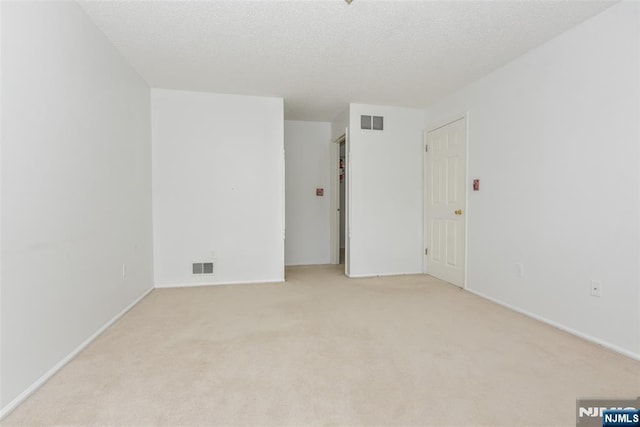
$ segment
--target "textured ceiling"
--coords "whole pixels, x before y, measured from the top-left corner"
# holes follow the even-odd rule
[[[253,95],[281,96],[285,98],[285,118],[295,120],[331,120],[351,102],[422,107],[478,78],[610,6],[613,2],[593,1],[393,1],[355,0],[349,6],[344,0],[236,1],[104,1],[79,2],[86,12],[152,87]]]

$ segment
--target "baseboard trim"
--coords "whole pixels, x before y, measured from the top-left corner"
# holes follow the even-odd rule
[[[484,299],[486,299],[502,306],[539,321],[558,329],[601,346],[635,360],[640,361],[640,354],[628,350],[603,340],[581,332],[536,314],[530,312],[489,296],[483,293],[466,287],[465,290]]]
[[[276,279],[272,280],[267,280],[245,281],[234,281],[213,283],[211,282],[202,282],[179,284],[155,284],[155,288],[161,289],[164,288],[185,288],[192,287],[215,286],[235,285],[250,284],[258,284],[279,283],[283,283],[286,281],[282,279]]]
[[[352,278],[371,278],[380,277],[403,276],[418,275],[422,275],[424,274],[420,271],[415,271],[417,272],[397,272],[387,273],[365,274],[352,274],[347,276],[347,277]]]
[[[0,421],[14,410],[32,394],[90,344],[100,335],[123,316],[149,294],[155,288],[150,288],[116,315],[82,343],[72,351],[20,394],[3,408],[0,409]]]
[[[322,262],[320,263],[303,263],[285,264],[285,268],[292,267],[313,267],[330,266],[334,266],[339,264],[340,263]]]

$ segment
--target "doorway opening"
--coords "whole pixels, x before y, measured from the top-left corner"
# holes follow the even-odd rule
[[[348,129],[346,129],[344,134],[332,142],[331,158],[332,162],[331,168],[332,194],[331,205],[332,203],[331,234],[331,264],[337,264],[344,265],[344,271],[347,276],[349,275],[349,172],[349,158]]]

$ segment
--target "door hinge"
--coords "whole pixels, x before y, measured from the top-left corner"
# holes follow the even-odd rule
[[[428,255],[428,248],[426,248],[425,251],[425,255]]]
[[[425,152],[428,152],[428,145],[425,145]]]

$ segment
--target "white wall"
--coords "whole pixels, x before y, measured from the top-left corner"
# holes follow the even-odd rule
[[[359,104],[351,104],[350,109],[350,197],[351,236],[350,251],[350,277],[361,276],[422,273],[422,227],[422,142],[424,126],[424,110]],[[360,115],[384,116],[384,131],[360,130]]]
[[[285,121],[284,132],[286,175],[286,220],[285,265],[329,264],[330,260],[330,202],[331,198],[330,173],[331,124],[322,122]],[[316,188],[324,188],[324,196],[316,196]]]
[[[469,179],[481,178],[481,191],[469,193],[468,218],[468,288],[628,353],[640,355],[639,190],[639,104],[640,100],[639,7],[637,3],[621,3],[500,69],[429,109],[426,115],[427,123],[438,123],[468,110],[469,150]],[[603,283],[602,298],[596,298],[589,295],[591,279]],[[516,278],[516,263],[524,263],[525,278]]]
[[[245,96],[152,89],[154,257],[155,286],[162,286],[277,281],[284,281],[284,183],[283,98]],[[192,275],[192,262],[214,261],[215,275]]]
[[[5,414],[64,360],[117,315],[152,287],[151,163],[149,88],[84,14],[75,2],[2,2],[2,174],[1,405]],[[122,264],[126,264],[126,278],[122,276]]]
[[[332,120],[331,125],[331,140],[334,141],[340,137],[345,134],[345,130],[349,125],[349,118],[350,120],[349,111],[349,106],[347,108]]]

